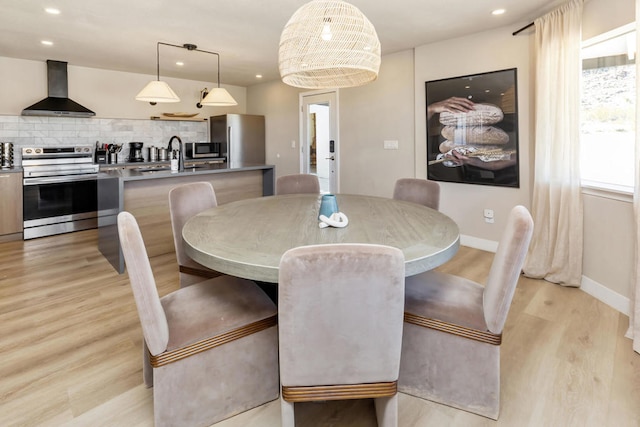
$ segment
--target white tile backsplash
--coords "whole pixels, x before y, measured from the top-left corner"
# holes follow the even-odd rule
[[[176,135],[180,137],[183,142],[195,142],[208,141],[208,121],[175,121],[119,119],[81,118],[26,116],[0,116],[0,142],[12,142],[14,146],[14,166],[21,166],[21,148],[27,146],[66,146],[89,145],[95,147],[96,141],[106,144],[114,143],[123,145],[123,150],[119,154],[119,161],[128,158],[128,142],[142,142],[147,146],[166,147],[171,136]]]

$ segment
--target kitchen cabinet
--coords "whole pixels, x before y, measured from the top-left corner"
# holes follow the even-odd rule
[[[21,172],[14,171],[8,172],[1,171],[0,174],[0,194],[2,194],[4,201],[0,209],[0,241],[17,240],[22,239],[23,225],[22,180],[23,176]]]

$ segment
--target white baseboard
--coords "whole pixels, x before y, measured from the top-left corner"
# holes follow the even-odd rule
[[[467,235],[460,235],[460,245],[464,246],[495,253],[498,246],[498,242],[479,238]]]
[[[630,312],[631,303],[629,298],[624,296],[585,276],[582,276],[580,289],[600,301],[615,309],[621,313],[628,316]],[[460,235],[460,245],[495,253],[498,246],[498,242],[488,240],[466,235]]]
[[[620,312],[628,316],[630,312],[631,303],[629,298],[622,295],[583,275],[582,278],[580,289],[590,295]]]

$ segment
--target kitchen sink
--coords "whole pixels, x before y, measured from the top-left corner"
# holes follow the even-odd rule
[[[138,172],[145,174],[150,173],[162,172],[166,171],[170,171],[170,168],[140,168],[139,167]],[[200,165],[186,166],[183,171],[192,171],[200,169],[211,169],[213,165],[208,164],[204,164]]]
[[[166,168],[158,168],[156,169],[145,169],[137,170],[141,173],[153,173],[157,172],[170,171],[170,169]]]

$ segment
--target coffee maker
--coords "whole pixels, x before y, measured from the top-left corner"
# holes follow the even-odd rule
[[[141,142],[129,142],[129,156],[127,160],[129,162],[142,162],[144,161],[143,152],[142,147],[143,149],[143,143]]]

